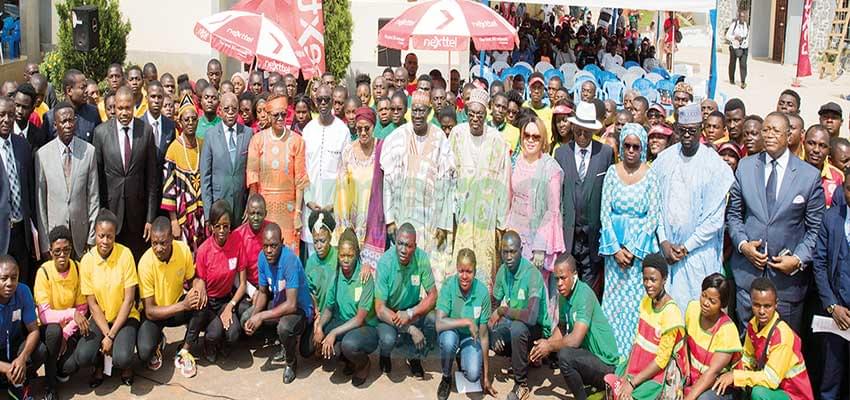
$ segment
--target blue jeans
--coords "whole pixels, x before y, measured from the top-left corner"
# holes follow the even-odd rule
[[[439,339],[441,361],[443,377],[451,377],[455,357],[460,351],[460,367],[466,379],[471,382],[475,382],[480,379],[483,362],[482,350],[479,342],[475,340],[471,337],[467,337],[461,340],[456,330],[449,330],[439,333]]]
[[[418,327],[425,337],[425,344],[424,348],[420,350],[416,349],[408,333],[399,331],[395,326],[387,324],[383,322],[378,323],[377,328],[380,356],[385,357],[390,357],[393,350],[397,347],[404,353],[406,358],[420,360],[424,358],[427,354],[430,346],[433,345],[436,334],[434,313],[431,313],[426,316],[419,319],[412,323],[412,325]]]

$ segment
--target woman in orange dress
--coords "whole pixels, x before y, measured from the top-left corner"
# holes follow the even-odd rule
[[[247,185],[251,193],[260,193],[267,203],[267,220],[277,223],[281,229],[284,243],[297,255],[299,251],[299,243],[301,231],[301,215],[303,192],[310,182],[306,172],[305,153],[305,145],[301,136],[294,134],[286,125],[287,100],[285,96],[270,98],[265,104],[271,126],[251,138],[248,155],[247,172]]]

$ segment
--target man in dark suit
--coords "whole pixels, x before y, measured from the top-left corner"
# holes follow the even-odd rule
[[[850,195],[850,180],[845,180],[840,190],[836,190],[833,195],[833,206],[825,212],[822,225],[819,231],[813,256],[812,269],[818,294],[824,310],[835,322],[839,329],[846,330],[850,329],[850,259],[850,247],[848,243],[850,232],[845,226],[848,212],[847,200]],[[850,344],[840,336],[829,334],[824,334],[816,336],[823,344],[823,371],[820,386],[819,398],[829,400],[846,399],[848,395],[846,388],[842,388],[842,382],[847,379],[850,362]],[[845,175],[850,174],[850,169],[846,169]]]
[[[603,281],[603,260],[598,253],[600,225],[600,204],[604,177],[609,167],[613,162],[613,151],[611,147],[593,140],[593,135],[602,129],[602,125],[596,118],[596,108],[592,103],[582,102],[578,105],[575,117],[568,118],[573,127],[574,139],[567,145],[557,149],[555,156],[564,173],[561,207],[562,212],[565,247],[576,259],[580,278],[589,285],[601,298]]]
[[[85,75],[77,69],[70,69],[64,74],[63,85],[63,89],[66,101],[70,101],[75,108],[75,114],[77,118],[76,129],[76,135],[82,139],[90,143],[92,142],[95,129],[101,122],[100,115],[97,107],[87,103],[86,98],[85,89],[87,85]],[[53,109],[45,113],[45,120],[43,126],[47,127],[50,139],[54,138],[56,133]]]
[[[20,280],[31,286],[34,261],[33,256],[34,252],[32,229],[33,225],[32,214],[35,207],[34,202],[35,183],[33,169],[33,158],[32,151],[27,140],[20,136],[12,134],[15,121],[15,104],[9,97],[1,97],[0,102],[0,156],[2,160],[5,173],[0,178],[8,181],[9,226],[7,230],[0,232],[0,236],[8,236],[8,245],[4,252],[14,257],[20,266]]]
[[[94,138],[95,154],[98,166],[98,176],[101,207],[107,208],[118,216],[118,230],[116,241],[129,247],[137,261],[146,249],[152,222],[156,216],[160,205],[162,188],[160,182],[163,171],[157,167],[156,149],[151,128],[140,120],[133,118],[134,102],[132,91],[126,87],[120,87],[115,96],[116,118],[96,128]]]
[[[765,144],[765,152],[740,160],[730,193],[727,211],[727,229],[736,249],[731,256],[730,265],[738,287],[736,299],[739,321],[748,321],[751,317],[751,300],[747,289],[757,277],[768,277],[777,287],[779,296],[778,313],[797,332],[801,332],[803,316],[803,305],[812,275],[810,265],[825,206],[824,195],[819,171],[787,150],[787,139],[790,132],[790,122],[784,114],[772,111],[765,119],[762,130]]]
[[[148,109],[142,119],[152,130],[157,151],[157,167],[163,170],[165,154],[169,146],[175,137],[176,129],[175,121],[161,114],[165,92],[162,84],[158,81],[154,80],[149,83],[147,90],[147,97]]]
[[[48,133],[45,126],[38,127],[29,122],[30,117],[34,110],[34,106],[36,97],[36,92],[33,86],[28,83],[24,83],[17,88],[13,98],[15,109],[15,118],[14,133],[26,138],[34,153],[45,144],[48,142]]]
[[[222,96],[221,102],[222,122],[210,129],[207,134],[201,153],[200,167],[201,177],[201,188],[203,203],[210,205],[221,199],[227,200],[233,207],[233,213],[235,221],[241,221],[245,207],[247,192],[245,185],[248,147],[253,133],[251,129],[237,123],[238,109],[238,98],[232,92]],[[205,219],[209,221],[209,207],[204,207]]]

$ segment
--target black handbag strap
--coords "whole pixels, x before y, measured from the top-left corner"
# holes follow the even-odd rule
[[[763,370],[766,364],[767,360],[768,351],[772,337],[778,324],[781,320],[778,318],[773,324],[767,335],[765,345],[761,354],[757,360],[757,370]]]

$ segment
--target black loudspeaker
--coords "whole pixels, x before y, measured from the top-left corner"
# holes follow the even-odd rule
[[[73,41],[75,49],[79,51],[89,51],[98,47],[99,43],[99,29],[98,10],[96,6],[80,6],[72,9]]]

